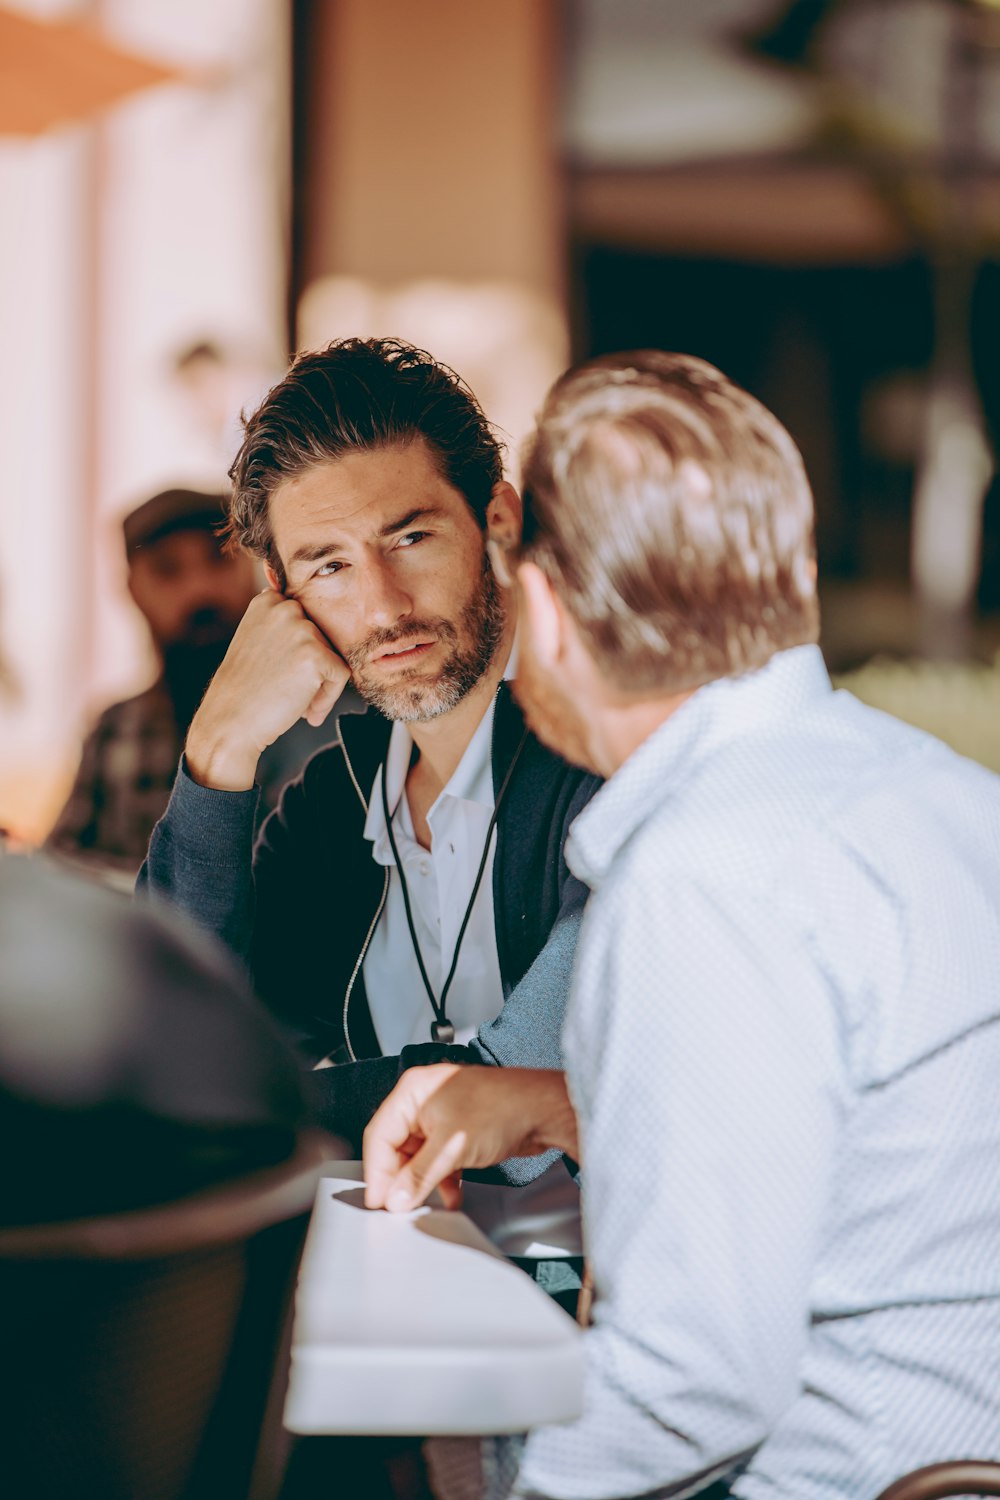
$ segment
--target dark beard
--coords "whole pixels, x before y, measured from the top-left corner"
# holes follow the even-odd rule
[[[458,628],[448,619],[408,621],[403,628],[375,632],[346,656],[357,689],[371,705],[390,719],[403,722],[427,721],[455,708],[480,681],[493,662],[504,633],[506,614],[504,601],[486,556],[476,591],[463,608]],[[419,664],[400,674],[391,685],[366,678],[364,667],[374,653],[385,647],[430,634],[454,647],[434,680],[422,682]],[[467,643],[463,648],[458,643],[463,637]]]
[[[224,659],[235,630],[235,624],[213,609],[201,609],[191,617],[180,637],[162,648],[164,685],[171,702],[178,730],[183,738],[213,677]]]

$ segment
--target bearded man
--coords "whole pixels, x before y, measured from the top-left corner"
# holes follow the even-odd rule
[[[169,809],[154,834],[140,886],[183,907],[248,962],[259,994],[290,1029],[309,1063],[339,1063],[312,1074],[320,1120],[354,1142],[405,1067],[440,1060],[550,1068],[561,1067],[559,1038],[585,887],[568,873],[562,853],[567,828],[598,784],[542,746],[527,729],[510,692],[516,622],[511,597],[497,585],[486,556],[490,539],[507,550],[520,540],[521,500],[502,474],[500,447],[474,397],[457,376],[423,352],[393,340],[345,340],[299,357],[246,423],[245,439],[232,470],[231,534],[263,562],[269,587],[252,601],[192,725]],[[502,1182],[533,1185],[498,1208],[504,1249],[532,1257],[575,1246],[578,1190],[556,1152],[543,1159],[505,1164]],[[256,767],[263,750],[302,716],[323,724],[353,683],[355,709],[340,713],[338,737],[287,791],[253,850]],[[356,694],[370,706],[359,718]]]
[[[129,596],[145,620],[160,668],[155,681],[141,693],[105,708],[86,738],[73,788],[48,838],[48,847],[88,872],[116,883],[123,878],[130,884],[144,859],[153,827],[166,809],[186,731],[212,676],[223,659],[238,624],[258,586],[252,559],[227,550],[218,534],[226,513],[224,495],[172,488],[152,496],[124,517],[122,524]],[[259,768],[262,813],[274,807],[282,788],[327,737],[303,722],[269,748]]]

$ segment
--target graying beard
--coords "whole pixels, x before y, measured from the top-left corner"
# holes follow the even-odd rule
[[[396,688],[372,686],[371,691],[356,683],[366,700],[388,719],[404,723],[429,721],[455,708],[482,678],[495,658],[503,633],[505,618],[503,603],[488,561],[484,556],[481,591],[478,600],[466,604],[461,622],[473,639],[469,649],[451,660],[436,683],[407,689],[405,679]],[[413,668],[413,676],[419,675],[419,668]]]
[[[457,706],[468,690],[460,691],[461,686],[457,681],[439,683],[423,688],[415,688],[409,691],[402,687],[393,690],[378,690],[370,696],[369,701],[386,717],[395,722],[408,723],[429,721]]]

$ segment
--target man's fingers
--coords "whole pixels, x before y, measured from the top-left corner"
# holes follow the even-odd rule
[[[418,1152],[421,1142],[411,1134],[410,1126],[394,1095],[390,1095],[373,1117],[364,1133],[363,1148],[366,1207],[373,1209],[385,1207],[388,1194],[395,1184],[400,1170]]]
[[[400,1167],[385,1195],[384,1205],[389,1211],[398,1212],[411,1210],[421,1205],[435,1188],[445,1184],[445,1194],[455,1198],[454,1179],[462,1167],[467,1144],[465,1131],[456,1131],[438,1140],[432,1137],[425,1141],[418,1152]],[[454,1203],[446,1206],[458,1206]]]
[[[412,1133],[399,1149],[399,1155],[401,1160],[408,1160],[417,1154],[423,1142],[423,1138]]]
[[[455,1172],[442,1179],[438,1186],[438,1191],[444,1208],[451,1210],[459,1209],[462,1204],[462,1184],[461,1173]]]
[[[314,696],[304,716],[311,725],[315,727],[321,726],[339,699],[346,681],[338,679],[325,681]]]
[[[364,1133],[365,1205],[370,1208],[387,1207],[389,1195],[402,1185],[414,1200],[408,1207],[420,1201],[414,1170],[422,1182],[428,1163],[433,1164],[438,1153],[437,1147],[428,1145],[428,1138],[447,1141],[452,1132],[435,1131],[424,1115],[429,1103],[445,1083],[461,1071],[455,1064],[436,1064],[407,1070],[373,1116]],[[424,1197],[443,1178],[456,1171],[463,1163],[457,1160],[443,1162],[437,1174],[424,1191]]]

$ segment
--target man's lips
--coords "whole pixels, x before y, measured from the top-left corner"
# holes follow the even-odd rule
[[[418,659],[437,643],[433,640],[419,640],[414,642],[398,643],[372,658],[373,663],[392,665],[396,664],[405,665]]]

